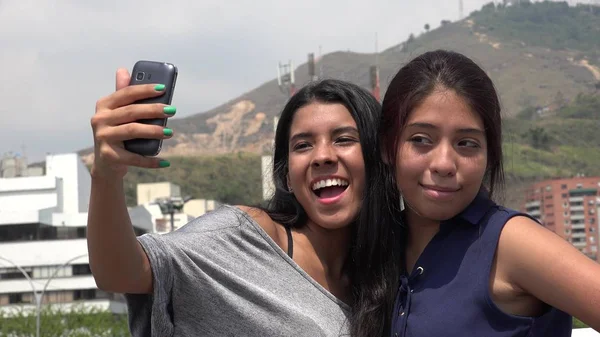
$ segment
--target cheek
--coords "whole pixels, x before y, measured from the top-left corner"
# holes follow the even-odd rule
[[[466,162],[464,166],[466,171],[464,172],[465,178],[475,180],[482,180],[486,172],[487,168],[487,155],[482,155],[482,156],[470,161]]]
[[[427,166],[425,158],[419,156],[415,153],[411,153],[410,149],[406,146],[398,150],[396,160],[396,177],[404,177],[404,179],[400,179],[397,181],[405,181],[408,177],[408,179],[418,177],[423,173]]]
[[[290,183],[294,185],[303,180],[303,175],[301,167],[301,165],[295,161],[294,160],[290,160],[288,164],[288,178],[287,178]]]

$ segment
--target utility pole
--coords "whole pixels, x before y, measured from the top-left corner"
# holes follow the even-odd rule
[[[170,214],[170,231],[172,232],[175,230],[174,225],[174,214],[181,212],[185,203],[192,199],[189,195],[184,198],[178,197],[170,197],[158,199],[156,201],[160,208],[163,215]]]
[[[375,37],[375,65],[371,66],[370,69],[370,75],[371,89],[373,96],[378,100],[376,101],[381,101],[379,72],[378,57],[378,37],[376,32]]]
[[[293,66],[293,61],[290,60],[287,64],[283,64],[279,63],[277,70],[278,80],[278,85],[281,91],[288,94],[288,99],[295,94],[295,72]]]

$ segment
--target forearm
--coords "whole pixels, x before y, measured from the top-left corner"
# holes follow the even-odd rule
[[[128,293],[150,292],[152,288],[148,258],[137,240],[132,226],[126,204],[122,179],[117,179],[109,181],[99,178],[93,178],[88,217],[88,231],[87,238],[90,266],[97,284],[102,289],[113,292]]]

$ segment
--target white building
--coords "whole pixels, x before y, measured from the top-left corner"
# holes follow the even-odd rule
[[[67,308],[74,303],[108,308],[114,312],[125,312],[126,308],[122,296],[103,292],[97,288],[89,267],[86,238],[88,205],[91,187],[91,178],[88,170],[76,153],[71,154],[51,155],[46,157],[44,174],[40,176],[25,176],[9,178],[0,178],[0,310],[8,311],[24,307],[34,307],[36,300],[34,289],[39,295],[45,287],[42,303],[62,304]],[[153,230],[152,216],[149,211],[143,207],[135,207],[129,211],[137,235]],[[28,275],[29,280],[23,275],[22,271]]]
[[[221,204],[215,200],[201,199],[193,199],[190,197],[185,197],[181,195],[181,189],[179,185],[168,182],[157,182],[155,183],[145,183],[137,185],[137,204],[150,213],[152,224],[152,232],[161,233],[166,233],[179,228],[186,224],[195,218],[213,210]]]

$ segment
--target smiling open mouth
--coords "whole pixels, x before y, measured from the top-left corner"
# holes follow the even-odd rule
[[[344,192],[348,188],[349,182],[343,179],[335,178],[337,179],[324,179],[317,182],[313,184],[312,189],[313,193],[318,197],[324,199],[334,198],[338,196]]]

